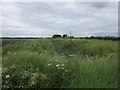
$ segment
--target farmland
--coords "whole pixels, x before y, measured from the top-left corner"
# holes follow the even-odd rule
[[[56,39],[50,38],[52,39],[2,39],[2,83],[3,88],[118,88],[118,41],[106,40],[94,40],[67,38],[54,38]]]

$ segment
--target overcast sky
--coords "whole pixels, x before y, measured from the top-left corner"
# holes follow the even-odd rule
[[[16,37],[23,36],[35,36],[46,37],[50,37],[54,34],[59,34],[63,35],[64,34],[68,34],[69,36],[70,32],[71,32],[73,36],[117,36],[118,30],[118,8],[117,3],[108,3],[102,2],[104,3],[96,2],[83,2],[85,3],[79,2],[54,2],[15,2],[11,2],[6,3],[3,3],[1,7],[3,8],[2,11],[3,9],[2,15],[0,14],[2,18],[2,36],[18,36]]]

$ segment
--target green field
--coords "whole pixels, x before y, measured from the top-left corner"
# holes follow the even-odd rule
[[[2,78],[3,88],[118,88],[118,41],[104,40],[96,40],[74,39],[59,38],[55,39],[3,39],[2,42],[3,43],[2,50]]]

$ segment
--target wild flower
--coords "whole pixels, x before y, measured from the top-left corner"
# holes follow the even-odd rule
[[[61,67],[61,69],[64,69],[64,67]]]
[[[66,66],[63,64],[61,64],[61,66]]]
[[[32,76],[35,77],[33,78],[38,77],[38,73],[32,73]]]
[[[33,45],[36,47],[38,45]]]
[[[35,83],[36,82],[31,82],[31,85],[34,85]]]
[[[61,64],[57,64],[56,67],[59,67],[60,65]]]
[[[46,50],[43,52],[48,52]]]
[[[10,50],[9,52],[8,50],[7,54],[11,54]]]
[[[48,64],[48,66],[51,66],[51,64]]]
[[[39,71],[39,68],[36,68],[37,71]]]
[[[74,57],[73,59],[75,59]]]
[[[16,55],[16,53],[13,54]]]
[[[94,58],[92,56],[89,58]],[[97,58],[97,57],[96,56],[96,58]]]
[[[73,57],[75,55],[69,55],[69,57]]]
[[[68,70],[65,70],[65,72],[68,72]]]
[[[8,78],[11,76],[9,75],[4,76],[7,78]]]

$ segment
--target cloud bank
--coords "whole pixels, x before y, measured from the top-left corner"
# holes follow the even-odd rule
[[[50,37],[54,34],[70,34],[70,32],[71,32],[73,36],[80,36],[78,37],[85,36],[94,36],[92,35],[101,36],[117,36],[118,32],[118,9],[117,11],[118,6],[116,3],[110,2],[64,2],[5,2],[1,5],[0,3],[0,7],[2,7],[2,14],[0,17],[2,17],[2,26],[1,24],[2,30],[2,36],[14,36],[12,37],[18,36],[16,37],[25,36],[35,36],[46,37]]]

